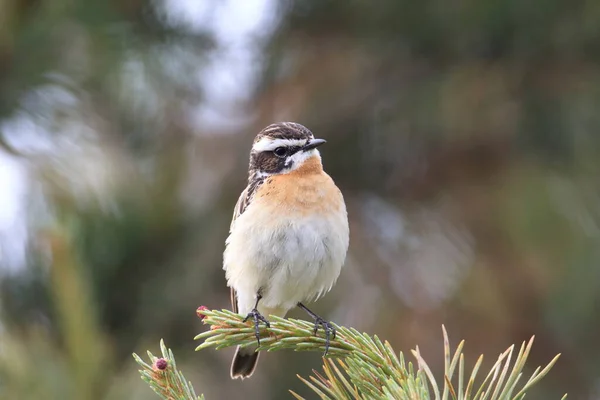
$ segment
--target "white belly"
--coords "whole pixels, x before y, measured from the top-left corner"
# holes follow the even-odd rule
[[[227,246],[224,256],[224,267],[229,286],[235,288],[238,293],[240,314],[246,313],[256,294],[260,293],[262,297],[261,302],[265,308],[286,311],[296,306],[298,302],[313,300],[330,290],[338,277],[345,258],[348,246],[348,225],[345,207],[341,208],[339,212],[308,216],[293,215],[275,219],[279,222],[274,223],[273,215],[265,212],[261,213],[250,208],[238,218],[233,231],[227,240]]]

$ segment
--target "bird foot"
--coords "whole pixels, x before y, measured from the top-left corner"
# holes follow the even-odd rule
[[[248,319],[252,318],[254,322],[255,332],[255,336],[257,340],[258,345],[260,345],[260,333],[259,326],[260,322],[262,322],[267,326],[265,327],[270,328],[270,324],[268,320],[255,308],[254,307],[247,315],[242,322],[246,323]]]
[[[315,319],[314,332],[315,336],[320,326],[322,328],[325,334],[325,350],[323,356],[327,355],[330,345],[330,340],[335,340],[336,336],[336,330],[334,326],[329,322],[320,317],[316,317]]]

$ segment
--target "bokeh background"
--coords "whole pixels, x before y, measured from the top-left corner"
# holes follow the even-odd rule
[[[489,367],[499,352],[536,334],[529,372],[561,352],[562,357],[547,379],[528,396],[532,399],[558,399],[567,391],[572,399],[600,399],[600,3],[596,1],[520,0],[453,1],[445,0],[308,0],[300,1],[252,0],[0,0],[0,397],[16,399],[146,399],[155,396],[140,379],[131,352],[157,351],[160,337],[173,349],[183,372],[207,398],[287,399],[290,387],[310,399],[315,396],[294,377],[320,367],[318,354],[268,353],[252,380],[230,382],[228,371],[232,350],[194,352],[193,336],[205,329],[195,315],[196,306],[230,307],[221,259],[234,204],[245,183],[252,136],[271,122],[289,120],[302,123],[328,142],[321,151],[326,169],[344,192],[349,212],[352,239],[346,266],[336,287],[313,309],[336,322],[381,336],[406,353],[418,344],[435,371],[443,369],[441,324],[445,324],[454,343],[466,339],[467,366],[484,352]]]

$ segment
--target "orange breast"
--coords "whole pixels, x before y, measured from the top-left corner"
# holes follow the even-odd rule
[[[277,213],[281,212],[298,214],[334,212],[339,210],[343,199],[341,193],[331,178],[323,171],[319,157],[312,157],[304,162],[301,167],[287,174],[273,176],[267,179],[257,192],[254,201],[263,205],[261,206],[272,208],[272,212]]]

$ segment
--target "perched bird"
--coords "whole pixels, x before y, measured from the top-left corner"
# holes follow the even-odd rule
[[[324,172],[318,147],[327,141],[314,138],[311,131],[298,123],[284,122],[267,126],[255,138],[250,155],[248,184],[236,204],[224,255],[223,266],[231,293],[232,309],[236,312],[254,321],[257,340],[260,344],[259,327],[260,321],[269,326],[266,316],[273,315],[284,317],[289,310],[297,306],[308,312],[315,322],[315,335],[319,327],[324,329],[327,350],[330,339],[335,338],[335,329],[331,324],[308,309],[303,303],[316,300],[331,289],[338,277],[345,260],[349,242],[349,229],[346,208],[342,194],[329,175]],[[247,378],[254,372],[259,355],[255,348],[237,348],[231,367],[231,378]]]

